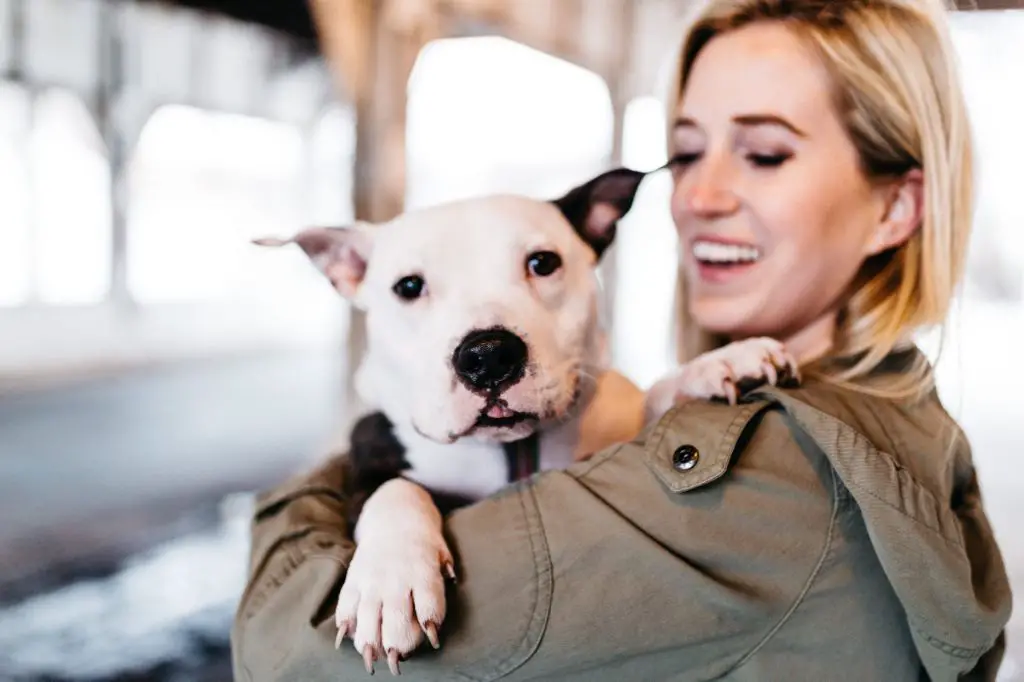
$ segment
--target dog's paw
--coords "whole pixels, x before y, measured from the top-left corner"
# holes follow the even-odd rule
[[[654,384],[648,392],[646,400],[647,419],[658,417],[681,400],[723,398],[735,405],[741,392],[765,382],[774,385],[781,383],[799,383],[800,379],[797,362],[786,350],[783,344],[771,338],[759,337],[735,342],[701,355]]]
[[[453,558],[439,531],[414,535],[390,534],[365,539],[358,545],[339,595],[335,618],[338,629],[336,646],[340,646],[346,636],[351,638],[356,649],[362,655],[368,672],[373,675],[375,661],[385,657],[393,675],[400,675],[399,660],[405,658],[421,644],[425,635],[435,649],[439,647],[438,630],[445,616],[446,609],[444,577],[454,578]]]

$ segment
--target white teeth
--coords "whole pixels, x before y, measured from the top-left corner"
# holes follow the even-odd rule
[[[747,263],[756,262],[760,256],[759,250],[755,247],[743,245],[726,244],[708,241],[698,241],[693,243],[692,250],[693,254],[696,259],[703,262],[724,263]]]

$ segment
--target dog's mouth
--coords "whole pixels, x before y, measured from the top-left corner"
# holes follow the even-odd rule
[[[473,428],[489,427],[494,428],[510,428],[527,421],[539,421],[539,416],[535,413],[515,411],[509,408],[504,400],[498,399],[492,401],[480,411],[474,424]]]
[[[524,423],[537,423],[541,420],[538,414],[531,412],[519,411],[509,408],[507,402],[501,398],[491,398],[479,412],[473,423],[462,432],[449,434],[449,441],[453,442],[470,435],[481,429],[511,430]]]

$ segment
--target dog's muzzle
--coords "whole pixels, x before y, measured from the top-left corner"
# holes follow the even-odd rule
[[[495,395],[520,381],[524,375],[528,358],[528,349],[526,343],[517,335],[502,327],[497,327],[489,329],[473,331],[466,335],[453,353],[452,363],[457,377],[471,391],[482,394]]]

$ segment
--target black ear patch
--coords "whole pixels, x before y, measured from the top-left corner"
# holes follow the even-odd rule
[[[631,209],[638,187],[647,174],[623,167],[599,175],[586,183],[571,190],[564,196],[553,201],[582,239],[591,246],[599,259],[614,240],[617,222]]]

